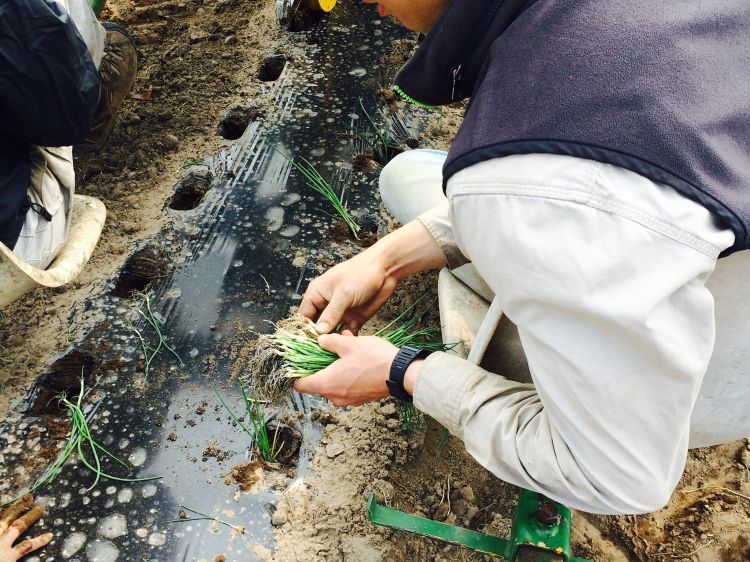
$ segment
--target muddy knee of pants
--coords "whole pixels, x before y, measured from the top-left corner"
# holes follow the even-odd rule
[[[69,229],[72,200],[74,189],[74,173],[71,147],[44,148],[40,147],[30,147],[31,173],[30,184],[27,191],[32,207],[27,213],[19,238],[12,252],[34,267],[45,270],[58,254],[64,243]]]

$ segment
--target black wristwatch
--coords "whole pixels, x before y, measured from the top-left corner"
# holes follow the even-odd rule
[[[409,345],[405,345],[400,348],[391,365],[389,378],[386,382],[390,395],[403,402],[412,402],[412,396],[404,389],[404,378],[407,368],[414,360],[426,358],[432,352]]]

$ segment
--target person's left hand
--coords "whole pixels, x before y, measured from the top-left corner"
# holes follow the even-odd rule
[[[318,341],[321,347],[338,355],[339,359],[328,367],[315,374],[296,381],[295,388],[298,392],[320,394],[337,406],[356,406],[386,397],[389,393],[386,382],[389,377],[391,363],[398,352],[398,348],[382,338],[373,336],[353,336],[350,332],[346,331],[341,334],[326,334],[319,336]]]
[[[43,516],[44,508],[38,506],[33,508],[33,497],[28,493],[0,514],[0,562],[16,562],[24,556],[48,544],[53,539],[53,533],[48,533],[32,538],[28,538],[14,547],[13,544],[20,535]]]

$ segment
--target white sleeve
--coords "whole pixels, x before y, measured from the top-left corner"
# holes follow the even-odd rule
[[[535,385],[518,384],[446,353],[435,354],[426,360],[415,385],[414,404],[464,440],[467,451],[494,474],[511,483],[538,491],[579,510],[608,514],[652,512],[665,504],[682,474],[687,452],[690,414],[712,351],[714,334],[713,299],[704,285],[716,262],[702,247],[616,214],[574,202],[487,192],[453,196],[451,212],[461,247],[497,295],[501,295],[504,312],[517,326]]]

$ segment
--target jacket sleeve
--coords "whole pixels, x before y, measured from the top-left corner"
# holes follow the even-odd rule
[[[6,141],[28,143],[43,146],[65,146],[75,144],[83,140],[89,131],[99,95],[99,75],[87,48],[70,17],[60,5],[52,0],[9,0],[0,3],[0,138]]]

